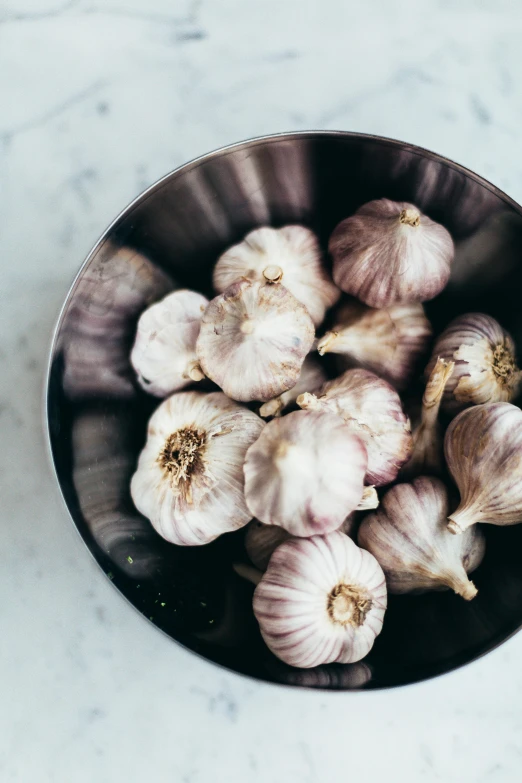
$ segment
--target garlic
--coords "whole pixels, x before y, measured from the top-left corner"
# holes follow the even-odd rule
[[[328,413],[297,411],[271,420],[265,427],[259,438],[248,450],[244,465],[246,503],[253,516],[267,524],[279,525],[294,536],[309,536],[338,529],[351,511],[355,510],[363,496],[363,482],[367,464],[366,449],[360,437],[352,432],[338,417]]]
[[[142,388],[159,397],[164,397],[183,388],[192,382],[201,380],[205,377],[196,358],[195,347],[200,328],[201,318],[208,304],[208,300],[202,295],[194,291],[186,290],[179,290],[172,293],[143,312],[138,322],[136,337],[130,358]]]
[[[276,229],[267,226],[250,231],[243,241],[227,250],[218,260],[214,269],[213,280],[215,290],[221,293],[240,278],[261,282],[267,280],[271,282],[282,281],[284,286],[305,306],[317,326],[323,321],[326,309],[334,304],[338,300],[340,292],[328,277],[322,263],[322,254],[317,237],[310,229],[297,225],[291,225]]]
[[[519,392],[522,381],[522,372],[517,368],[515,346],[511,337],[491,316],[478,313],[471,313],[455,318],[439,337],[434,346],[432,358],[426,369],[426,374],[430,374],[437,357],[455,361],[455,369],[445,389],[442,406],[447,412],[454,413],[472,405],[490,402],[511,401]]]
[[[431,326],[420,303],[396,304],[382,310],[371,308],[355,300],[351,300],[343,305],[336,315],[336,325],[319,340],[317,348],[320,355],[327,353],[341,354],[350,367],[362,367],[372,371],[399,389],[405,388],[412,376],[416,363],[426,349],[432,333]]]
[[[371,372],[363,369],[353,369],[347,371],[337,379],[327,382],[320,390],[317,396],[308,393],[298,396],[297,405],[306,410],[329,411],[338,415],[363,441],[367,449],[368,463],[366,482],[378,486],[389,483],[396,478],[400,469],[410,458],[413,446],[409,419],[404,414],[398,394],[388,383]]]
[[[460,492],[461,500],[459,507],[449,517],[448,527],[453,534],[461,533],[476,523],[485,523],[503,526],[522,522],[522,411],[511,403],[499,402],[480,405],[461,412],[451,423],[446,433],[444,446],[447,465]]]
[[[257,415],[232,401],[220,392],[205,394],[197,392],[181,392],[166,399],[156,410],[149,421],[146,445],[140,455],[137,469],[131,481],[131,495],[137,509],[150,520],[157,532],[168,541],[181,545],[196,545],[208,543],[223,533],[245,526],[251,518],[245,503],[244,493],[243,464],[246,451],[262,431],[264,424]]]
[[[309,355],[304,360],[299,377],[295,385],[287,391],[263,404],[259,409],[259,413],[262,417],[279,416],[288,407],[293,404],[299,395],[304,392],[317,390],[327,379],[322,366]]]
[[[289,665],[308,668],[331,662],[352,663],[365,657],[381,630],[387,603],[386,585],[382,569],[371,554],[358,548],[350,538],[339,531],[302,540],[293,538],[281,544],[272,555],[267,570],[254,592],[253,607],[265,643],[276,656]]]
[[[466,575],[478,567],[484,555],[485,543],[483,533],[476,528],[459,537],[452,536],[447,529],[448,497],[446,488],[440,480],[430,477],[418,477],[410,484],[397,484],[385,494],[380,508],[364,518],[358,533],[358,544],[373,554],[384,570],[389,592],[398,594],[450,588],[467,600],[471,600],[478,592],[475,586]]]
[[[454,253],[453,239],[446,229],[423,214],[412,204],[381,199],[364,204],[355,214],[338,224],[329,240],[329,249],[334,261],[333,274],[335,283],[345,292],[353,295],[371,307],[384,308],[396,303],[420,302],[432,299],[443,289],[448,281]]]
[[[304,359],[312,347],[314,336],[313,323],[305,307],[282,285],[254,282],[243,279],[234,283],[221,294],[211,301],[203,317],[196,347],[196,352],[204,373],[222,388],[229,397],[242,401],[268,401],[296,385]]]
[[[445,387],[454,369],[454,362],[448,362],[441,358],[438,358],[429,377],[423,397],[420,421],[413,429],[413,453],[401,472],[403,476],[425,473],[439,473],[444,466],[443,453],[443,444],[438,417],[441,402]]]

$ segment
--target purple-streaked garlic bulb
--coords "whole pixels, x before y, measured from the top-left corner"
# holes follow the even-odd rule
[[[361,549],[345,534],[337,531],[326,535],[303,539],[293,538],[281,544],[272,555],[266,571],[254,592],[253,607],[264,641],[272,652],[285,663],[296,667],[309,668],[332,662],[351,663],[363,659],[373,646],[376,636],[380,633],[387,604],[387,595],[384,574],[376,559],[368,552]]]
[[[395,480],[401,467],[407,462],[411,455],[413,446],[410,423],[403,411],[399,396],[391,385],[371,372],[363,369],[353,369],[347,371],[337,379],[327,382],[319,391],[317,395],[306,393],[297,398],[297,403],[301,408],[311,411],[328,411],[337,415],[364,441],[368,455],[368,466],[365,482],[379,487]]]
[[[204,377],[196,356],[195,348],[200,329],[201,319],[209,301],[202,295],[194,291],[186,290],[178,290],[151,306],[143,312],[138,322],[136,337],[130,358],[141,387],[155,396],[165,397],[183,388],[193,382],[201,381]]]
[[[311,356],[307,356],[304,361],[299,377],[295,385],[287,391],[263,404],[259,410],[259,414],[263,417],[280,416],[286,408],[293,404],[301,393],[308,391],[314,391],[321,387],[326,381],[327,377],[322,367],[316,359]]]
[[[397,594],[420,593],[427,591],[450,589],[467,600],[471,600],[478,593],[475,585],[466,576],[477,568],[484,556],[485,542],[483,533],[477,528],[469,529],[463,536],[457,537],[450,533],[447,526],[449,507],[448,494],[445,486],[439,479],[431,477],[418,477],[410,483],[398,484],[387,491],[379,508],[364,518],[358,533],[358,544],[373,554],[383,569],[386,576],[388,592]]]
[[[240,401],[268,401],[293,387],[298,380],[305,357],[311,349],[314,338],[314,325],[306,308],[280,283],[262,283],[241,279],[211,301],[203,316],[195,350],[203,372],[223,389],[227,396]]]
[[[244,278],[258,282],[279,281],[306,307],[316,326],[322,322],[326,310],[338,300],[340,293],[329,277],[323,265],[322,254],[317,237],[310,229],[299,225],[290,225],[278,229],[267,227],[258,228],[250,232],[243,241],[227,250],[218,260],[214,269],[213,278],[214,287],[220,294],[239,279]]]
[[[461,501],[456,511],[450,514],[448,526],[451,533],[462,533],[476,523],[484,523],[502,526],[522,523],[522,411],[511,403],[499,402],[480,405],[463,411],[452,421],[446,433],[444,444],[447,465],[459,490]]]
[[[454,255],[454,245],[450,234],[444,227],[422,214],[418,208],[408,203],[381,199],[364,204],[355,214],[339,223],[330,238],[329,249],[334,261],[333,272],[334,281],[342,290],[356,297],[371,307],[384,308],[397,303],[422,302],[434,298],[447,284]]]
[[[162,402],[149,421],[146,444],[140,455],[137,468],[131,482],[131,495],[137,509],[150,520],[157,532],[168,541],[180,545],[196,545],[209,543],[223,533],[243,527],[252,518],[245,503],[244,490],[243,463],[247,449],[259,437],[265,423],[254,413],[232,401],[220,392],[205,394],[197,392],[179,392]]]
[[[458,317],[452,321],[436,341],[431,360],[426,369],[427,376],[431,372],[438,357],[455,362],[455,368],[445,388],[442,404],[443,409],[453,414],[471,405],[493,402],[510,402],[519,392],[522,382],[522,373],[517,366],[515,345],[511,337],[492,316],[479,313],[469,313]]]
[[[381,310],[375,309],[353,299],[341,306],[336,315],[335,326],[320,339],[317,346],[319,354],[333,353],[341,355],[347,366],[364,368],[374,372],[399,389],[405,389],[412,376],[417,362],[427,349],[432,332],[431,326],[420,303],[397,304]]]
[[[340,418],[330,413],[297,411],[280,418],[273,419],[267,424],[257,440],[248,450],[244,465],[246,502],[252,516],[265,523],[280,526],[293,535],[305,537],[337,530],[349,514],[362,502],[367,461],[366,448],[361,438],[347,427]]]

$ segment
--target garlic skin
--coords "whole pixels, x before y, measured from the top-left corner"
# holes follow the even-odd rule
[[[289,225],[278,229],[264,227],[253,230],[238,244],[225,251],[218,260],[214,269],[213,282],[216,291],[220,293],[242,277],[256,282],[279,281],[306,307],[316,326],[323,321],[326,309],[332,306],[338,300],[340,292],[329,278],[323,266],[321,249],[316,235],[308,228],[298,225]]]
[[[299,377],[296,383],[292,388],[262,405],[259,410],[259,414],[264,418],[272,416],[280,416],[285,409],[294,403],[300,394],[307,391],[314,391],[321,387],[326,381],[327,377],[321,365],[311,356],[307,356],[304,361]]]
[[[522,374],[516,363],[516,349],[511,337],[493,317],[478,313],[469,313],[458,317],[452,321],[436,341],[431,359],[426,369],[427,376],[431,371],[438,357],[455,361],[455,369],[445,389],[442,404],[443,410],[453,414],[471,405],[493,402],[509,402],[519,393],[522,383]]]
[[[246,503],[252,515],[265,524],[279,525],[293,535],[305,537],[338,529],[350,512],[355,510],[363,495],[363,484],[367,466],[366,449],[361,438],[352,432],[339,418],[331,413],[298,411],[270,420],[256,442],[248,449],[244,464]]]
[[[462,533],[477,522],[503,526],[522,522],[522,411],[511,403],[500,402],[480,405],[463,411],[451,422],[445,437],[444,446],[447,465],[460,493],[461,499],[460,505],[449,517],[448,529],[455,534]]]
[[[373,646],[376,636],[380,633],[387,604],[386,584],[382,569],[372,555],[356,546],[344,533],[334,532],[327,535],[301,539],[293,538],[281,544],[272,555],[267,570],[254,592],[253,607],[265,643],[276,656],[289,665],[302,668],[310,668],[327,663],[351,663],[363,659]]]
[[[339,309],[336,318],[336,325],[319,340],[317,347],[319,354],[333,353],[341,355],[349,367],[361,367],[374,372],[400,390],[406,387],[412,376],[417,362],[427,348],[432,334],[431,324],[426,317],[422,303],[397,304],[381,310],[374,309],[355,300],[350,300]]]
[[[198,363],[195,351],[196,341],[199,334],[201,318],[208,304],[206,297],[194,291],[186,290],[178,290],[151,306],[143,312],[138,322],[136,336],[130,359],[140,385],[146,391],[158,397],[165,397],[193,382],[202,381],[204,375]]]
[[[328,411],[337,415],[362,439],[366,447],[368,456],[368,466],[365,482],[379,487],[395,480],[401,468],[410,458],[413,446],[410,423],[402,408],[400,399],[396,391],[388,383],[371,372],[363,369],[353,369],[347,371],[336,379],[326,383],[316,395],[306,393],[297,398],[297,403],[303,410]]]
[[[209,543],[223,533],[241,528],[251,519],[244,497],[243,463],[246,451],[262,431],[264,423],[257,415],[232,401],[220,392],[205,394],[198,392],[182,392],[172,396],[161,403],[149,421],[146,444],[140,455],[137,468],[131,480],[131,495],[137,509],[150,520],[153,526],[162,537],[175,544],[192,546]]]
[[[340,222],[330,237],[329,250],[334,260],[333,273],[334,281],[342,290],[356,297],[369,306],[381,309],[397,303],[422,302],[434,298],[447,284],[454,255],[454,245],[450,234],[444,227],[424,215],[412,204],[381,199],[366,203],[354,215]]]
[[[314,338],[314,325],[306,309],[283,285],[254,282],[243,279],[236,282],[211,301],[202,319],[196,350],[200,364],[205,374],[221,387],[228,396],[239,401],[268,401],[296,385],[305,358],[312,346]]]
[[[474,527],[461,537],[452,536],[447,527],[447,517],[449,509],[447,489],[439,479],[431,477],[418,477],[411,483],[397,484],[386,493],[378,510],[368,515],[362,522],[358,535],[358,544],[373,554],[384,570],[388,591],[395,594],[420,593],[431,590],[442,590],[450,588],[467,600],[473,599],[478,592],[475,586],[466,576],[477,568],[484,556],[485,540],[482,531]]]

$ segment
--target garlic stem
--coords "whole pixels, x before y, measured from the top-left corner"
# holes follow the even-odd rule
[[[331,345],[337,340],[339,335],[337,331],[329,331],[317,342],[316,349],[321,356],[325,354],[329,350]]]
[[[277,265],[268,265],[263,271],[263,275],[265,279],[268,283],[278,283],[282,281],[283,275],[283,271],[281,267]]]
[[[264,418],[272,417],[276,416],[280,413],[284,406],[284,404],[281,397],[277,397],[270,400],[262,405],[259,410],[259,415]]]
[[[313,410],[319,408],[318,400],[317,396],[308,392],[306,392],[298,396],[296,402],[299,407],[304,410]]]
[[[363,510],[374,509],[379,506],[379,498],[376,490],[374,486],[365,486],[363,492],[361,500],[356,510]]]
[[[455,364],[453,361],[447,361],[438,357],[434,368],[428,380],[423,397],[422,404],[422,426],[429,429],[433,429],[436,424],[442,399],[446,385],[453,371]]]
[[[478,591],[476,587],[472,581],[468,579],[451,579],[450,585],[454,592],[462,597],[466,600],[471,600],[477,595]]]
[[[469,509],[461,509],[463,510],[458,509],[448,517],[448,528],[452,534],[460,534],[462,533],[478,521],[475,514]]]
[[[263,573],[257,569],[252,566],[246,564],[240,563],[234,563],[232,566],[234,571],[242,578],[248,581],[257,586],[261,580]]]
[[[205,376],[199,364],[200,363],[196,361],[192,361],[187,367],[185,373],[186,377],[196,382],[203,380]]]

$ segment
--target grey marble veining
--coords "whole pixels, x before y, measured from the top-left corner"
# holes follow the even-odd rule
[[[186,783],[217,780],[301,783],[344,779],[476,783],[516,783],[522,776],[522,635],[472,665],[436,681],[383,693],[331,694],[289,691],[241,679],[188,654],[150,627],[124,603],[101,574],[70,525],[48,464],[41,426],[42,383],[47,350],[56,314],[79,264],[106,225],[140,191],[170,169],[217,146],[262,133],[309,128],[340,128],[393,136],[434,149],[486,176],[516,199],[522,200],[521,122],[522,9],[515,0],[427,0],[420,2],[285,0],[104,0],[5,0],[0,9],[0,265],[0,342],[1,525],[0,781],[107,783],[150,779]]]

